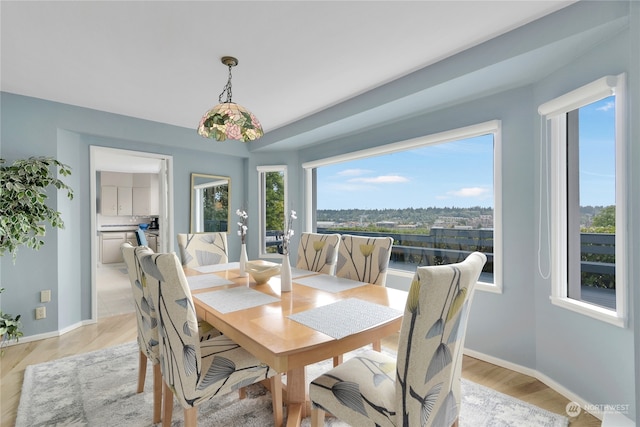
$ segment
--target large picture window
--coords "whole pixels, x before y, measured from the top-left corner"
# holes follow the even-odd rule
[[[389,269],[400,275],[412,274],[418,266],[456,263],[462,260],[473,251],[481,251],[489,257],[480,278],[479,288],[499,292],[501,288],[499,260],[500,254],[500,179],[496,172],[500,153],[500,122],[490,122],[347,155],[304,164],[308,180],[313,182],[307,190],[316,196],[306,203],[310,210],[306,215],[314,221],[306,227],[321,233],[335,233],[371,236],[391,236],[394,240]]]
[[[552,286],[552,302],[558,305],[621,325],[625,322],[626,287],[625,280],[625,179],[624,154],[625,146],[622,129],[624,76],[609,76],[542,105],[539,110],[544,117],[544,144],[549,144],[551,169],[550,182]]]

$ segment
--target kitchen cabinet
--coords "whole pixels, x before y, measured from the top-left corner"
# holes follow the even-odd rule
[[[155,234],[145,233],[147,239],[148,247],[155,252],[157,252],[157,237]]]
[[[124,242],[128,242],[133,246],[137,246],[137,241],[134,232],[101,232],[101,263],[104,264],[119,263],[124,262],[121,251],[121,246]]]
[[[131,173],[101,172],[101,205],[100,214],[107,216],[142,216],[159,215],[159,179],[157,174],[139,173]]]
[[[133,215],[140,216],[147,216],[151,215],[150,192],[150,187],[133,187],[132,192],[132,211]]]
[[[133,214],[132,193],[132,187],[101,186],[101,214],[108,216],[130,216]]]

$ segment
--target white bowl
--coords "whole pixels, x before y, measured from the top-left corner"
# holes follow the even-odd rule
[[[245,269],[254,279],[258,285],[264,284],[272,277],[280,273],[280,269],[281,265],[279,264],[263,260],[254,260],[252,261],[247,261],[245,265]]]

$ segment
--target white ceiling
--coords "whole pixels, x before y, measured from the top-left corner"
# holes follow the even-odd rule
[[[220,56],[231,55],[239,58],[239,65],[233,69],[233,100],[247,107],[260,119],[266,132],[282,127],[504,33],[571,4],[576,0],[447,1],[64,1],[0,1],[1,29],[1,60],[0,89],[5,91],[194,129],[203,113],[216,104],[227,79],[227,68],[220,63]]]

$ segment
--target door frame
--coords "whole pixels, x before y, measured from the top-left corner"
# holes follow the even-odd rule
[[[156,159],[160,161],[158,170],[160,195],[159,200],[159,209],[160,243],[159,252],[172,252],[174,245],[173,239],[174,231],[174,213],[173,202],[174,198],[173,179],[173,157],[165,154],[120,149],[91,145],[90,150],[90,189],[91,213],[91,320],[98,321],[98,310],[96,273],[99,251],[98,247],[99,239],[97,227],[97,186],[96,173],[103,169],[98,166],[98,156],[122,156],[136,158]],[[128,173],[143,172],[134,166],[127,166],[124,162],[119,165],[119,170],[113,171]]]

